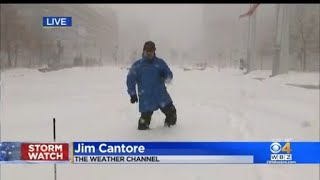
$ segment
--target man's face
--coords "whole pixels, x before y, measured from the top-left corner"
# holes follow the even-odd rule
[[[153,59],[155,52],[154,50],[144,50],[143,54],[144,52],[144,57],[146,57],[148,59]]]

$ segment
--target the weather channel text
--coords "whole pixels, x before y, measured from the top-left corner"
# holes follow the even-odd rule
[[[166,155],[168,156],[162,155],[158,155],[142,156],[138,155],[126,156],[128,155],[123,156],[119,155],[113,156],[107,156],[92,155],[88,156],[73,156],[73,164],[253,164],[253,156],[234,156],[230,155],[226,156],[214,156],[200,155],[194,156]]]

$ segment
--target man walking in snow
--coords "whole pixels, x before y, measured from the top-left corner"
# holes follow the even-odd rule
[[[176,109],[171,98],[166,89],[165,83],[172,81],[173,76],[172,72],[164,60],[156,56],[155,51],[156,50],[155,43],[151,41],[147,41],[143,47],[143,51],[142,58],[134,63],[130,69],[127,78],[127,82],[128,94],[130,95],[132,104],[139,103],[139,111],[141,115],[138,122],[138,130],[148,130],[153,112],[159,109],[164,113],[166,117],[164,125],[169,127],[176,124],[177,118]],[[138,87],[138,94],[136,91],[136,84]]]

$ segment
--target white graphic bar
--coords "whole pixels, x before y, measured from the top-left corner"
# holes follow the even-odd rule
[[[81,156],[75,155],[72,160],[74,164],[252,164],[254,160],[253,161],[253,156],[198,156],[161,156],[163,155],[155,156],[104,156],[100,155],[92,156]]]

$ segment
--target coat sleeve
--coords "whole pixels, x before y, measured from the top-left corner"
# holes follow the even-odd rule
[[[162,60],[163,72],[164,70],[165,78],[166,81],[171,81],[173,77],[173,74],[171,70],[164,60]]]
[[[136,91],[137,77],[137,65],[135,62],[130,69],[127,76],[127,82],[126,80],[127,87],[127,91],[130,96],[135,95],[136,95]]]

